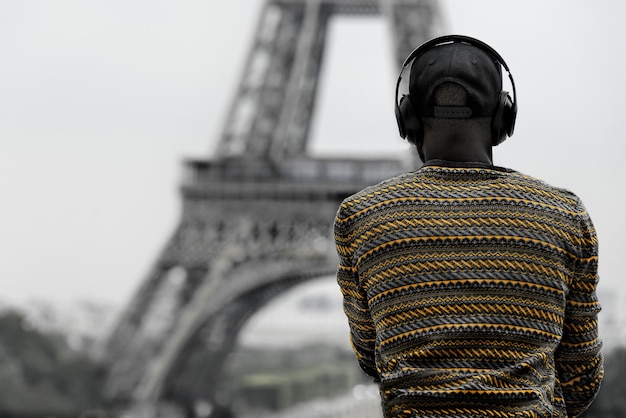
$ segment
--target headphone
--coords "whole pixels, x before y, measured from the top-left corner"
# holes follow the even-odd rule
[[[465,43],[477,47],[490,56],[507,71],[513,90],[513,100],[507,91],[500,91],[497,105],[492,117],[491,129],[492,139],[492,145],[497,146],[507,138],[513,135],[517,112],[517,100],[514,79],[506,63],[499,53],[482,41],[471,37],[459,35],[445,35],[426,42],[415,49],[405,60],[398,78],[395,91],[395,113],[400,135],[420,150],[423,139],[423,125],[412,104],[410,94],[404,94],[398,101],[398,94],[403,72],[413,61],[432,48],[443,44],[454,43]]]

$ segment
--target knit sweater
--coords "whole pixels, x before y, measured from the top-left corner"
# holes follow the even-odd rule
[[[457,167],[443,164],[423,167],[367,188],[343,201],[335,219],[335,241],[340,260],[337,278],[344,300],[344,309],[349,323],[352,345],[361,368],[379,382],[384,417],[575,417],[588,407],[598,392],[603,371],[597,327],[598,301],[596,296],[598,248],[595,230],[582,202],[576,195],[515,171],[497,167]]]

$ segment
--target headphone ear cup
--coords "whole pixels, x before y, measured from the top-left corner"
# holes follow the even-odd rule
[[[408,142],[419,147],[420,147],[423,139],[423,132],[422,123],[415,112],[410,100],[409,95],[403,95],[400,100],[397,108],[396,109],[396,117],[401,137],[406,138]]]
[[[507,91],[502,91],[499,96],[498,104],[494,113],[492,120],[492,145],[497,146],[506,140],[507,136],[511,136],[513,133],[515,118],[514,106],[511,98]]]
[[[396,103],[395,110],[395,114],[398,128],[400,137],[404,139],[406,139],[407,133],[406,135],[406,130],[404,124],[402,112],[401,108],[404,97],[400,98],[400,103]]]

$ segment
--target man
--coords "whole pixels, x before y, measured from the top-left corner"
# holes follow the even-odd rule
[[[599,390],[603,369],[597,327],[597,238],[591,221],[580,199],[570,192],[492,163],[492,148],[512,134],[517,110],[513,77],[499,54],[482,42],[469,37],[447,36],[426,43],[407,58],[404,68],[412,61],[408,93],[396,104],[400,133],[416,146],[424,166],[368,188],[344,200],[335,219],[335,238],[340,261],[338,279],[351,332],[351,341],[361,368],[379,383],[384,417],[575,417],[587,409]],[[509,72],[514,98],[502,91],[501,65]]]

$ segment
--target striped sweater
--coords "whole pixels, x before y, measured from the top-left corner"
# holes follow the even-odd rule
[[[385,417],[575,417],[588,407],[598,392],[603,370],[597,327],[597,240],[594,228],[581,200],[571,193],[509,169],[494,167],[456,167],[439,164],[395,177],[368,188],[344,200],[335,219],[335,238],[339,259],[338,279],[351,332],[351,342],[361,368],[379,383]]]

